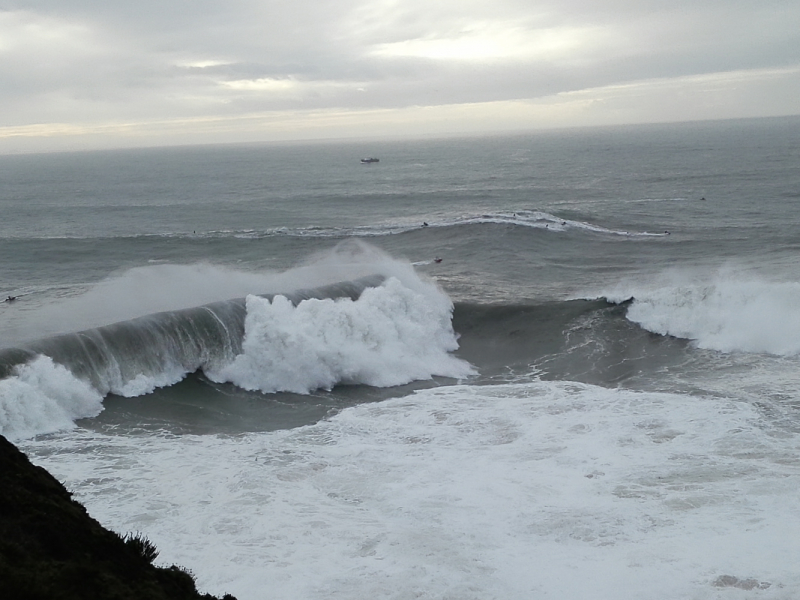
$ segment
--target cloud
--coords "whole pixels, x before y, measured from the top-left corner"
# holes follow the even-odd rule
[[[557,62],[583,55],[590,47],[600,45],[605,35],[595,27],[558,27],[533,30],[521,27],[513,22],[503,23],[481,22],[468,25],[446,37],[430,36],[375,45],[369,53],[374,57],[415,57],[435,60],[465,62],[492,62],[508,60]]]
[[[656,81],[676,81],[667,93],[678,94],[681,81],[691,95],[703,94],[690,78],[795,68],[800,62],[800,5],[777,0],[678,0],[671,2],[612,0],[601,3],[584,0],[443,0],[423,3],[416,0],[340,0],[336,2],[255,0],[116,3],[93,0],[6,0],[0,15],[0,125],[7,128],[59,124],[60,131],[85,131],[115,123],[136,123],[247,122],[252,115],[300,112],[319,114],[388,114],[383,111],[413,112],[418,107],[534,102],[562,95]],[[739,101],[739,114],[751,116],[759,102],[777,109],[769,98],[759,97],[754,77],[728,88],[731,106]],[[782,100],[793,88],[794,76],[784,72],[769,87]],[[627,104],[631,120],[653,112],[648,95],[637,105],[632,98]],[[703,113],[687,102],[683,118],[692,119]],[[784,112],[800,112],[798,105],[781,100]]]

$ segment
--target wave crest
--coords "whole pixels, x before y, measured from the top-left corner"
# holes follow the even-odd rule
[[[746,279],[724,274],[719,274],[705,283],[693,282],[633,291],[629,294],[635,297],[627,313],[628,319],[655,333],[693,340],[699,348],[728,352],[764,353],[785,356],[800,355],[800,282],[769,282],[752,278]]]

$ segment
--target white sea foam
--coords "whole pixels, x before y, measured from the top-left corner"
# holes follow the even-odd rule
[[[693,340],[701,348],[730,352],[737,351],[788,356],[800,354],[800,282],[771,282],[750,276],[746,278],[722,271],[709,277],[704,281],[693,280],[681,281],[673,276],[662,284],[644,287],[630,286],[622,294],[616,293],[617,299],[627,296],[636,298],[626,314],[630,320],[655,333]]]
[[[0,381],[0,433],[10,439],[15,440],[72,427],[74,419],[95,416],[102,411],[102,396],[88,384],[76,378],[64,367],[55,363],[48,357],[40,356],[29,363],[16,367],[14,374]]]
[[[437,375],[461,378],[474,373],[470,365],[449,353],[458,347],[451,323],[453,306],[447,297],[430,284],[427,290],[417,291],[403,285],[399,279],[393,277],[380,287],[367,289],[358,300],[344,299],[308,299],[295,306],[283,296],[277,296],[272,300],[248,295],[243,352],[231,364],[207,374],[216,381],[229,381],[245,389],[266,392],[287,391],[305,394],[317,388],[331,389],[336,383],[363,384],[384,387],[403,384]]]
[[[77,429],[46,440],[26,442],[23,449],[65,483],[99,520],[121,532],[141,531],[159,547],[162,561],[192,568],[201,589],[218,594],[229,592],[244,600],[267,598],[452,598],[469,599],[550,598],[609,600],[624,598],[646,600],[756,598],[767,600],[796,598],[800,592],[797,558],[800,551],[799,436],[773,430],[770,421],[749,404],[721,399],[612,390],[572,383],[534,382],[520,385],[439,387],[394,400],[353,407],[326,421],[294,430],[239,436],[185,436],[114,437]]]
[[[156,389],[173,385],[181,381],[187,374],[182,367],[176,365],[168,366],[167,364],[162,372],[154,375],[145,375],[141,373],[136,376],[132,379],[124,381],[120,378],[115,381],[107,381],[108,391],[117,395],[125,397],[135,397],[152,393]]]

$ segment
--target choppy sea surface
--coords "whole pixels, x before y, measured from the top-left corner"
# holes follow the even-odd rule
[[[117,532],[141,532],[161,549],[158,561],[188,567],[204,591],[250,599],[718,599],[796,599],[800,590],[800,117],[574,130],[441,140],[195,147],[0,157],[0,346],[0,431],[68,486],[94,517]]]

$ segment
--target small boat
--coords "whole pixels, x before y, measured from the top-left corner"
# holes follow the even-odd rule
[[[372,157],[367,157],[369,158],[363,158],[361,159],[361,163],[366,164],[374,163],[378,163],[380,159]]]

